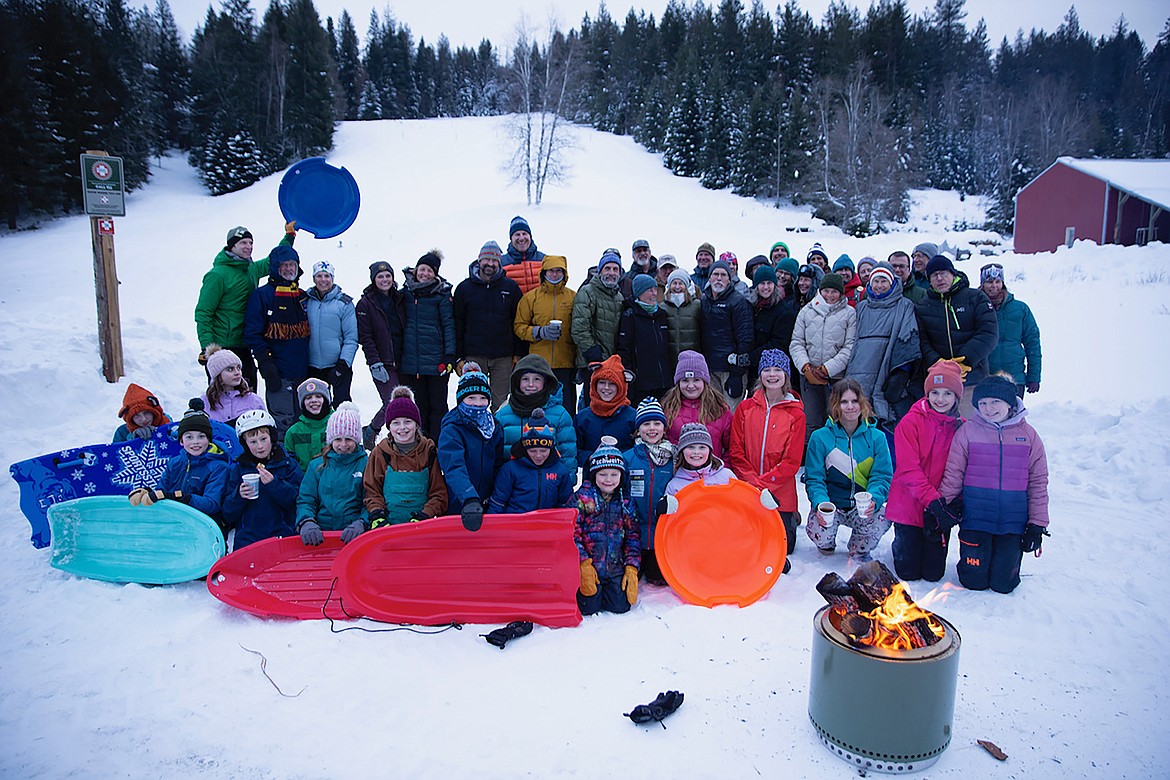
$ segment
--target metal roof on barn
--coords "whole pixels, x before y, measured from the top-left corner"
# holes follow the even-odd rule
[[[1111,187],[1170,211],[1170,159],[1084,159],[1069,157],[1061,157],[1056,161],[1107,183]]]

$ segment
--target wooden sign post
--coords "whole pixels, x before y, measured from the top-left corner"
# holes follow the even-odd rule
[[[123,352],[120,323],[120,312],[114,248],[114,227],[113,216],[125,216],[122,165],[122,158],[110,157],[103,151],[92,150],[81,156],[82,174],[86,212],[90,214],[98,324],[99,345],[104,376],[109,383],[116,383],[124,374]]]

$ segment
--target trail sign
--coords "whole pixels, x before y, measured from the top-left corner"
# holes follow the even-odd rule
[[[123,160],[119,157],[82,154],[80,158],[82,173],[85,213],[91,216],[125,216]]]

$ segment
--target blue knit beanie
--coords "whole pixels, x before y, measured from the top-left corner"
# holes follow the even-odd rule
[[[841,254],[834,263],[831,271],[836,272],[846,268],[852,272],[856,270],[852,259],[846,254]]]
[[[665,426],[667,422],[664,411],[659,401],[652,397],[647,397],[637,406],[635,421],[635,429],[639,428],[643,423],[656,420],[661,421]]]
[[[992,398],[1001,400],[1008,404],[1011,409],[1015,410],[1018,399],[1015,384],[1002,376],[991,375],[979,382],[973,391],[972,403],[977,407],[980,400],[988,398]]]
[[[615,253],[606,251],[600,259],[597,266],[597,271],[600,272],[604,266],[610,263],[616,263],[619,269],[619,273],[624,271],[622,266],[620,256]]]
[[[531,235],[532,231],[529,225],[524,217],[517,215],[511,220],[509,230],[509,238],[518,231],[525,231]]]
[[[640,299],[641,295],[647,291],[656,288],[657,284],[654,278],[646,274],[639,274],[634,279],[632,285],[633,297],[635,300]]]
[[[761,354],[758,369],[761,373],[765,368],[777,367],[784,371],[786,375],[791,373],[791,361],[784,351],[779,349],[765,349]]]

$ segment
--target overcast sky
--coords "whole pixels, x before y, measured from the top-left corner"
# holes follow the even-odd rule
[[[348,10],[364,43],[371,9],[377,9],[381,17],[388,6],[396,19],[409,25],[417,42],[420,36],[433,45],[444,32],[453,45],[477,45],[485,36],[498,48],[510,48],[519,16],[526,14],[532,28],[546,28],[551,13],[563,29],[577,27],[585,14],[596,16],[598,0],[518,0],[506,4],[477,0],[396,0],[388,5],[384,0],[314,0],[323,23],[327,15],[337,20],[343,8]],[[972,29],[982,16],[986,21],[993,50],[1004,36],[1014,40],[1017,30],[1055,30],[1072,4],[1071,0],[967,0],[967,26]],[[1156,44],[1170,14],[1170,3],[1165,0],[1084,0],[1075,4],[1082,28],[1095,36],[1108,35],[1123,15],[1129,27],[1136,30],[1149,48]],[[177,21],[187,41],[205,18],[209,5],[220,8],[220,0],[170,0]],[[621,24],[631,6],[642,9],[660,19],[668,0],[613,0],[606,5],[611,16]],[[829,0],[802,0],[800,5],[819,22],[829,4]],[[934,0],[907,0],[911,12],[917,16],[934,5]],[[251,0],[259,20],[269,0]],[[764,6],[774,11],[784,0],[765,0]],[[864,11],[870,3],[850,1]],[[750,7],[752,0],[744,0],[744,7]],[[715,8],[719,0],[707,0]],[[684,0],[690,6],[694,0]]]

